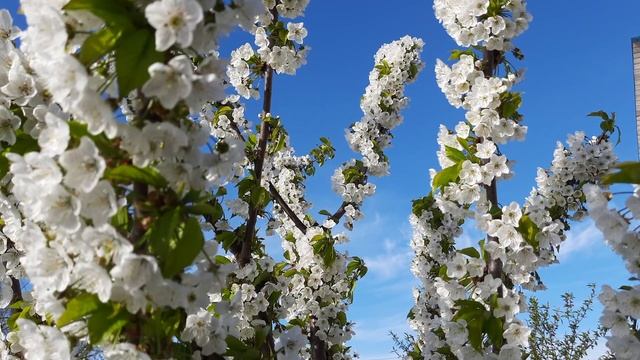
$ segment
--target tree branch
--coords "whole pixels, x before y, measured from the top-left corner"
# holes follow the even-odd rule
[[[337,225],[341,219],[346,213],[346,207],[351,203],[347,202],[343,202],[340,206],[336,211],[329,219],[334,221]]]
[[[501,51],[492,50],[494,51],[484,50],[484,59],[483,72],[485,77],[489,78],[495,75],[498,66],[502,57]],[[487,268],[488,273],[493,277],[497,279],[502,279],[503,273],[503,265],[500,259],[490,259]],[[487,195],[487,199],[491,204],[491,206],[498,206],[497,182],[494,177],[490,185],[484,185]],[[498,238],[487,235],[487,242],[498,242]],[[502,287],[499,290],[499,295],[502,296]]]
[[[246,140],[237,124],[234,119],[229,119],[231,127],[235,132],[238,137],[244,142],[246,142]]]
[[[318,328],[315,324],[315,317],[312,317],[311,324],[310,338],[311,352],[311,360],[328,360],[328,351],[326,342],[320,339],[317,335]]]
[[[261,126],[260,135],[256,157],[254,164],[254,171],[256,184],[260,185],[261,181],[268,140],[271,132],[270,125],[265,116],[271,112],[273,77],[273,69],[267,65],[265,73],[265,84],[263,108],[263,120]],[[246,225],[244,237],[241,249],[237,260],[240,266],[244,266],[250,262],[254,235],[259,209],[250,204],[249,209],[249,218]]]
[[[128,237],[128,239],[132,244],[136,244],[141,237],[145,234],[146,230],[143,221],[144,216],[143,216],[141,207],[140,203],[141,199],[147,198],[148,192],[148,185],[140,182],[134,182],[133,186],[133,190],[136,195],[136,199],[134,201],[134,224],[132,229]]]
[[[287,215],[294,223],[301,232],[306,233],[307,227],[303,222],[288,205],[271,182],[269,182],[269,191],[272,196]]]

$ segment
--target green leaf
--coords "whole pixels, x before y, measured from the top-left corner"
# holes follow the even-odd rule
[[[456,313],[453,318],[454,321],[461,320],[465,320],[482,315],[487,311],[483,304],[473,300],[459,300],[454,303],[459,309]]]
[[[328,267],[332,265],[337,257],[337,254],[334,247],[331,245],[327,245],[323,251],[322,256],[324,264]]]
[[[588,114],[587,115],[587,116],[592,117],[598,117],[605,121],[610,120],[609,115],[607,112],[601,110],[599,111],[592,112]]]
[[[176,207],[162,215],[149,230],[145,236],[148,239],[150,252],[158,257],[163,275],[167,278],[171,278],[180,272],[186,267],[190,265],[203,248],[204,242],[204,237],[198,221],[194,216],[184,220],[182,208]]]
[[[342,312],[338,312],[336,318],[338,320],[338,324],[339,324],[342,326],[346,326],[347,324],[347,318],[346,313],[341,311]]]
[[[361,258],[357,257],[353,257],[353,259],[348,263],[347,268],[347,274],[354,274],[359,278],[361,278],[365,276],[368,271],[368,269],[365,263]]]
[[[112,218],[111,223],[115,228],[123,232],[129,232],[131,228],[131,224],[127,206],[120,208]]]
[[[238,197],[242,197],[254,187],[254,180],[251,178],[246,178],[237,183],[238,193]]]
[[[121,154],[119,149],[103,134],[93,135],[89,133],[87,129],[87,125],[76,121],[70,121],[68,122],[71,138],[78,141],[83,137],[89,137],[95,144],[99,150],[102,155],[115,158],[119,158]]]
[[[231,262],[231,260],[224,256],[220,255],[216,255],[214,259],[216,264],[224,265],[226,264],[230,264]]]
[[[615,165],[616,168],[620,169],[620,171],[615,173],[609,174],[604,176],[602,180],[603,184],[613,184],[617,183],[634,184],[640,184],[640,162],[626,162]]]
[[[116,68],[118,79],[119,93],[121,97],[127,96],[131,91],[144,85],[149,78],[148,68],[154,63],[163,61],[163,54],[156,51],[155,46],[154,34],[151,30],[143,29],[134,32],[121,39],[116,50]]]
[[[483,331],[484,321],[482,317],[475,317],[467,320],[467,328],[469,336],[469,342],[473,348],[480,352],[482,349],[482,345]]]
[[[422,213],[427,210],[431,208],[434,203],[434,199],[432,194],[429,194],[429,195],[422,198],[418,199],[412,201],[412,213],[418,217],[422,216]]]
[[[453,318],[454,321],[462,320],[466,321],[469,335],[469,342],[476,350],[480,351],[482,347],[483,329],[485,320],[489,318],[490,314],[482,304],[473,300],[459,300],[454,303],[459,307]]]
[[[388,63],[386,59],[383,59],[380,64],[379,64],[374,67],[378,70],[379,74],[379,79],[390,74],[391,74],[391,67],[389,63]]]
[[[501,104],[498,111],[504,118],[512,119],[516,119],[516,120],[520,117],[517,111],[520,107],[522,102],[522,98],[520,93],[511,92],[507,92],[500,95]]]
[[[23,155],[30,152],[39,151],[40,149],[36,139],[25,133],[19,130],[16,134],[16,142],[11,146],[4,150],[3,153],[10,152],[18,154]]]
[[[162,214],[153,224],[144,236],[149,244],[149,249],[151,253],[159,257],[161,262],[167,257],[171,256],[171,251],[177,247],[178,232],[178,228],[181,224],[183,220],[182,208],[176,207]]]
[[[109,169],[105,172],[105,178],[114,181],[126,183],[135,182],[139,182],[151,185],[157,188],[163,188],[167,186],[167,182],[155,168],[150,167],[144,168],[140,168],[130,165],[120,165],[115,168]]]
[[[204,238],[198,219],[191,217],[178,228],[178,238],[174,248],[169,253],[162,263],[162,272],[165,277],[170,278],[181,272],[186,267],[192,264],[197,255],[202,251],[204,244]]]
[[[258,350],[251,347],[247,345],[240,340],[232,336],[227,336],[226,340],[228,348],[227,353],[224,355],[230,356],[236,359],[256,360],[260,359],[260,353]]]
[[[224,231],[217,234],[216,235],[216,241],[221,244],[222,244],[222,246],[225,250],[229,250],[234,243],[238,240],[238,236],[233,232],[228,231]]]
[[[456,163],[458,163],[463,161],[467,159],[465,154],[461,151],[455,148],[449,146],[445,146],[445,151],[447,158]]]
[[[62,327],[73,322],[77,321],[86,316],[91,314],[99,309],[101,303],[95,294],[84,293],[68,301],[65,310],[61,316],[57,319],[56,323],[58,327]]]
[[[125,308],[124,308],[118,304],[116,305],[106,305],[102,306],[92,314],[88,321],[87,327],[91,344],[97,344],[115,339],[122,328],[128,324],[130,315]]]
[[[459,60],[462,55],[465,55],[474,56],[474,53],[472,49],[468,49],[462,50],[457,49],[451,51],[450,60]]]
[[[536,251],[539,247],[539,242],[536,237],[540,230],[536,224],[532,221],[528,215],[523,215],[519,222],[518,230],[521,234],[527,243],[533,247]]]
[[[29,319],[37,321],[36,319],[31,319],[30,313],[32,309],[32,305],[27,305],[20,309],[19,313],[17,311],[12,314],[7,321],[7,325],[11,331],[13,331],[17,329],[16,320],[24,318]]]
[[[485,322],[485,329],[484,329],[487,334],[489,339],[495,348],[501,348],[503,341],[503,331],[504,333],[503,324],[503,320],[492,316]]]
[[[458,250],[456,250],[460,253],[469,256],[473,258],[480,258],[480,254],[476,248],[472,247],[462,249]]]
[[[39,146],[36,140],[29,135],[24,133],[20,129],[16,133],[16,142],[11,146],[6,148],[1,152],[0,157],[0,178],[3,178],[9,171],[10,167],[10,163],[6,156],[7,153],[14,153],[18,154],[23,155],[29,152],[38,151],[40,150]]]
[[[142,335],[144,339],[147,339],[148,343],[161,343],[165,342],[167,338],[172,338],[179,335],[181,327],[186,315],[183,311],[176,309],[161,308],[153,310],[145,320],[142,326]]]
[[[198,215],[208,215],[217,220],[221,218],[223,214],[223,210],[217,202],[216,203],[217,206],[205,203],[200,203],[187,207],[187,212]]]
[[[87,10],[104,21],[107,25],[125,29],[129,29],[134,27],[134,22],[141,23],[144,19],[141,14],[135,10],[132,3],[126,0],[111,0],[107,1],[101,0],[71,0],[62,8],[65,10]]]
[[[453,165],[442,170],[436,174],[433,180],[433,188],[435,189],[439,188],[443,188],[450,183],[455,182],[458,178],[461,170],[461,166],[462,162],[457,164]]]
[[[100,30],[90,35],[83,44],[79,54],[79,59],[84,65],[88,65],[92,64],[113,50],[123,34],[123,30],[119,28],[105,27]]]
[[[269,192],[264,188],[260,186],[254,186],[252,190],[251,189],[251,194],[249,200],[250,205],[251,205],[257,209],[262,209],[271,201],[271,197]]]

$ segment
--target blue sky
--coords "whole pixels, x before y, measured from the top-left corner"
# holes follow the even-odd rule
[[[277,76],[275,80],[273,113],[281,116],[289,131],[293,144],[301,154],[316,145],[320,136],[330,137],[337,149],[337,158],[318,173],[309,184],[309,198],[316,204],[315,209],[336,209],[340,200],[331,191],[330,177],[335,167],[354,156],[344,141],[344,129],[360,118],[359,100],[367,83],[367,75],[373,65],[373,55],[381,44],[392,41],[406,34],[423,38],[427,44],[423,55],[426,66],[418,81],[407,88],[412,103],[405,112],[405,123],[396,130],[394,145],[389,151],[392,174],[384,179],[371,179],[377,186],[377,195],[367,202],[364,209],[366,218],[356,225],[348,251],[367,260],[371,272],[359,284],[350,317],[357,322],[357,335],[350,345],[367,360],[391,359],[391,341],[387,331],[406,331],[405,316],[412,304],[411,291],[414,284],[409,268],[411,254],[408,246],[411,232],[407,219],[411,200],[429,192],[428,169],[436,166],[436,134],[439,124],[455,125],[465,115],[449,105],[435,83],[433,69],[436,58],[446,59],[455,45],[434,18],[431,1],[404,1],[372,0],[362,1],[312,0],[304,20],[310,34],[304,42],[312,48],[306,65],[295,77]],[[499,184],[500,202],[522,201],[532,188],[537,166],[548,166],[556,141],[565,139],[568,133],[581,129],[596,135],[599,122],[584,115],[598,109],[617,112],[624,139],[616,150],[622,160],[637,159],[630,38],[639,35],[640,2],[627,0],[617,2],[558,0],[530,2],[529,8],[534,17],[530,30],[515,41],[527,57],[521,65],[527,69],[527,78],[518,88],[524,92],[523,114],[530,130],[526,141],[506,146],[502,151],[511,159],[517,160],[515,178]],[[628,276],[619,259],[603,243],[600,235],[590,223],[577,224],[570,234],[559,264],[541,271],[549,290],[536,294],[544,301],[560,304],[560,294],[569,290],[582,298],[590,282],[621,285]],[[250,39],[237,34],[226,40],[223,48],[227,49]],[[2,4],[15,12],[19,0],[2,0]],[[465,238],[475,243],[482,235],[468,232]],[[589,322],[594,325],[600,312],[599,305]],[[247,116],[258,114],[258,108],[250,105]]]

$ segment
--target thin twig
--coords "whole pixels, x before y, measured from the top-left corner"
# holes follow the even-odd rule
[[[269,191],[273,197],[287,215],[294,223],[298,229],[304,233],[307,231],[307,226],[303,222],[288,205],[271,182],[269,182]]]

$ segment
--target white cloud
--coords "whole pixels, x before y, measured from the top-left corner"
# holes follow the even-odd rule
[[[381,254],[374,257],[364,257],[364,260],[368,268],[370,273],[383,280],[387,280],[398,275],[406,273],[406,269],[410,266],[410,260],[412,256],[412,252],[405,246],[398,246],[398,242],[388,239],[384,239],[384,252]]]
[[[567,235],[567,239],[560,245],[559,259],[562,261],[577,253],[582,253],[590,250],[595,246],[603,242],[602,235],[593,222],[589,221],[589,222],[576,227],[569,231]]]

